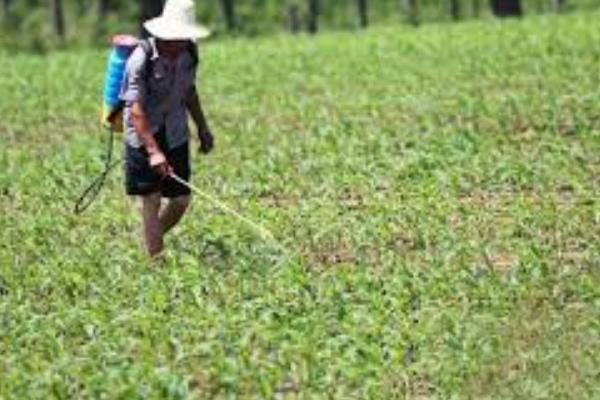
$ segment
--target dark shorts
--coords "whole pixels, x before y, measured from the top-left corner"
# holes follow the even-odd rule
[[[128,195],[148,195],[154,193],[161,193],[161,197],[173,198],[190,194],[190,189],[169,177],[163,178],[150,167],[148,159],[148,154],[144,147],[137,148],[127,145],[125,147],[125,181],[126,191]],[[159,132],[155,137],[169,164],[173,169],[175,174],[187,182],[189,182],[190,176],[190,169],[189,146],[187,142],[183,145],[171,150],[165,150],[167,147],[164,132]]]

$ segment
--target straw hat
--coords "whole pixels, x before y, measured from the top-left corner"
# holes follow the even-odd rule
[[[197,24],[195,12],[195,3],[191,0],[167,0],[161,16],[149,20],[144,23],[146,30],[155,37],[164,40],[195,40],[205,38],[210,35],[210,31],[204,26]]]

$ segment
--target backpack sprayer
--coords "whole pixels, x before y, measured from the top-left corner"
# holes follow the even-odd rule
[[[108,131],[106,146],[106,152],[104,170],[84,191],[76,202],[74,210],[75,214],[81,214],[91,205],[99,193],[103,186],[107,176],[112,169],[122,161],[120,159],[112,163],[112,159],[114,136],[114,132],[122,132],[122,127],[123,123],[122,114],[124,103],[119,97],[123,81],[127,60],[139,42],[137,38],[129,35],[116,35],[112,41],[112,47],[108,58],[108,62],[105,74],[103,93],[103,102],[101,120],[102,127]]]
[[[121,132],[123,123],[122,114],[124,106],[124,102],[119,98],[123,82],[127,60],[140,41],[136,38],[129,35],[116,35],[112,41],[112,48],[108,59],[108,63],[105,76],[103,95],[103,105],[101,121],[104,126],[113,130],[111,131]]]
[[[109,55],[104,84],[101,123],[104,128],[108,130],[107,145],[104,170],[85,190],[76,202],[74,212],[81,215],[93,202],[102,188],[108,174],[117,165],[123,160],[112,161],[114,133],[123,131],[123,115],[124,101],[119,98],[124,79],[126,63],[133,51],[140,43],[138,39],[129,35],[116,35],[112,41],[112,48]],[[235,217],[252,228],[265,240],[269,240],[286,253],[290,253],[285,247],[278,242],[270,231],[261,225],[245,217],[221,202],[185,181],[175,174],[170,174],[169,178],[187,187],[196,194],[215,205],[223,211]],[[194,46],[192,56],[197,60]]]

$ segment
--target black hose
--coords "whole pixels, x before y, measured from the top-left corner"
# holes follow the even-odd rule
[[[122,160],[112,161],[113,152],[114,132],[111,127],[107,136],[107,146],[104,169],[102,173],[93,180],[91,184],[86,188],[78,199],[75,204],[74,211],[75,214],[81,214],[94,202],[103,186],[107,176],[115,166],[121,163]]]

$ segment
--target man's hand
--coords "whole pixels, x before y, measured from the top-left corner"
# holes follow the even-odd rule
[[[168,163],[166,158],[161,151],[155,151],[149,155],[149,163],[152,169],[162,177],[164,178],[169,176],[173,171],[171,167]]]
[[[199,151],[205,154],[207,154],[211,152],[214,146],[214,138],[211,132],[207,130],[199,133],[200,144]]]

